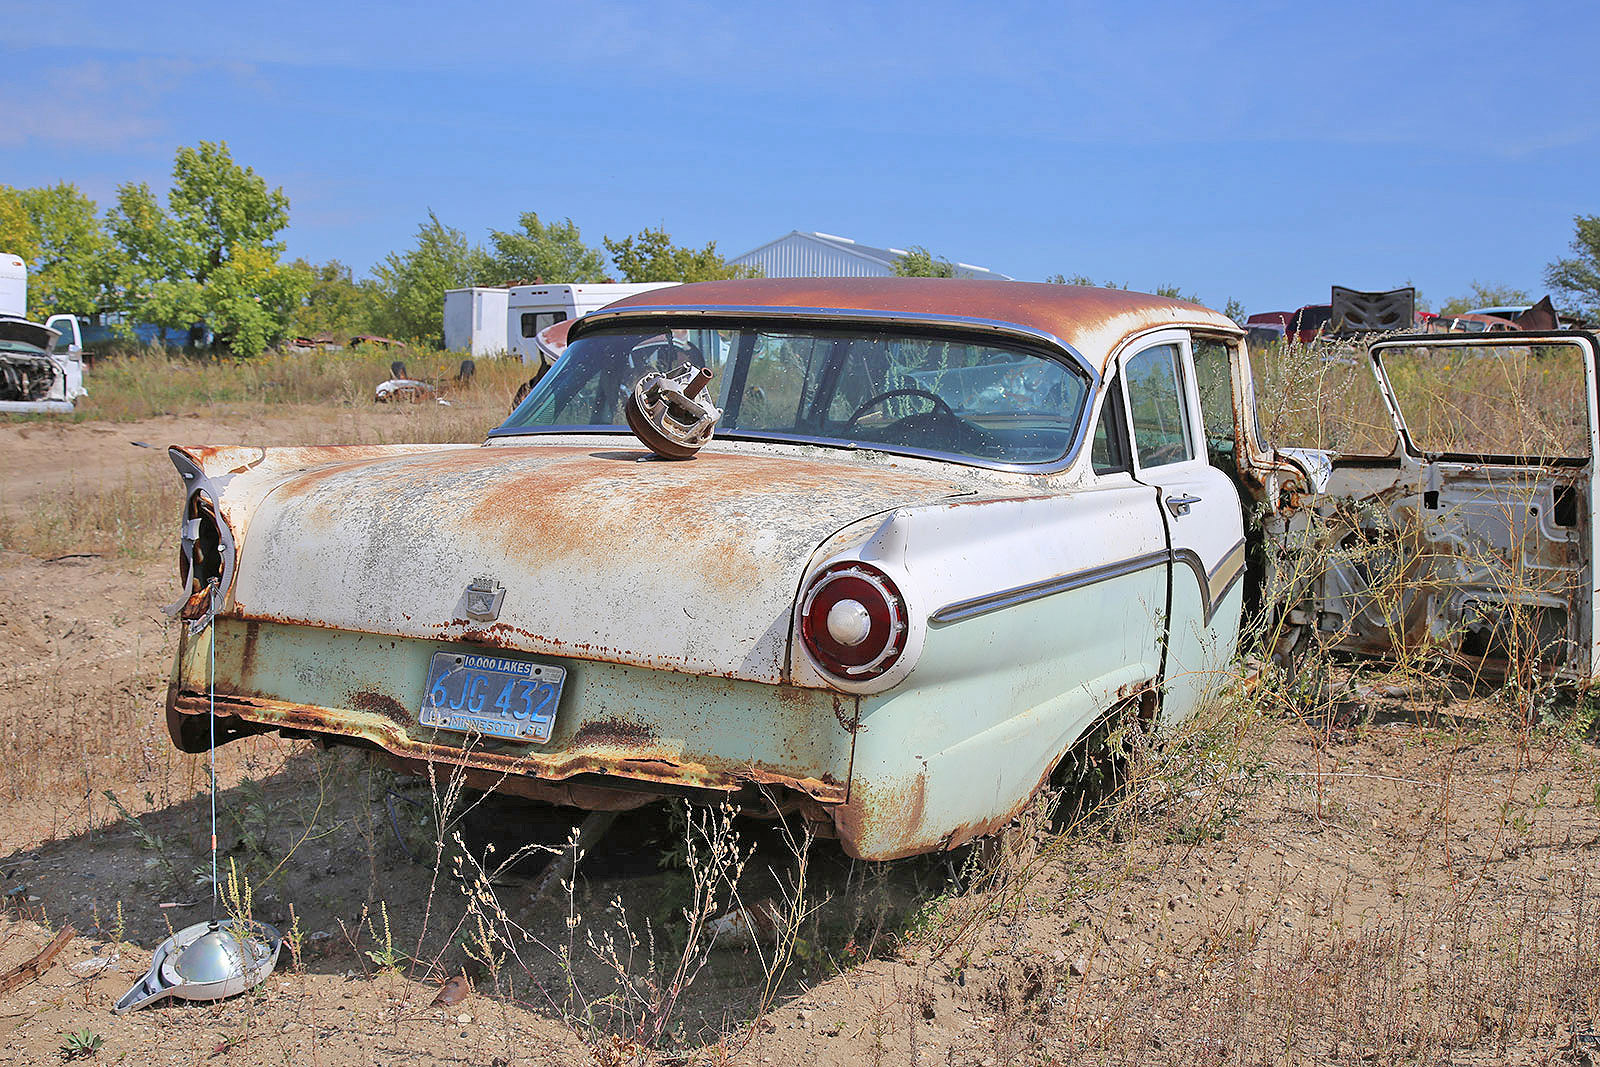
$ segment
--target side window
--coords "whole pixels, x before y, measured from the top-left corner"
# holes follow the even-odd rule
[[[1131,472],[1120,383],[1114,378],[1104,386],[1104,399],[1091,444],[1091,464],[1094,474],[1101,475],[1123,472]]]
[[[1153,467],[1194,459],[1195,452],[1190,433],[1179,373],[1180,349],[1177,344],[1166,344],[1144,349],[1126,362],[1127,390],[1135,448],[1141,467]]]
[[[540,312],[538,313],[522,313],[520,319],[521,333],[523,337],[533,338],[544,329],[559,322],[566,321],[568,315],[564,312]]]
[[[1196,382],[1209,457],[1215,463],[1219,457],[1232,456],[1235,450],[1235,432],[1233,420],[1233,394],[1232,357],[1230,346],[1217,339],[1195,338],[1192,343]]]

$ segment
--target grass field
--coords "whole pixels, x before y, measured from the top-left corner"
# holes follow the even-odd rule
[[[172,599],[176,480],[162,450],[167,443],[477,441],[506,411],[523,369],[481,360],[472,387],[445,393],[451,404],[373,405],[370,388],[388,375],[388,358],[321,355],[221,366],[127,360],[94,367],[90,400],[73,419],[0,422],[0,638],[0,726],[4,739],[0,972],[22,962],[67,922],[80,933],[44,977],[0,997],[1,1057],[32,1064],[75,1056],[71,1035],[88,1030],[105,1062],[1031,1064],[1124,1063],[1586,1063],[1600,1058],[1600,771],[1590,703],[1553,699],[1536,722],[1506,693],[1430,670],[1341,661],[1324,665],[1337,686],[1293,688],[1272,676],[1234,690],[1157,749],[1130,737],[1123,787],[1032,811],[995,845],[969,855],[864,865],[766,826],[672,805],[625,814],[569,886],[534,901],[531,875],[494,869],[516,844],[448,788],[399,779],[359,758],[270,737],[219,750],[224,875],[235,872],[233,906],[278,924],[292,939],[275,975],[255,993],[219,1004],[166,1007],[119,1020],[106,1013],[170,930],[207,916],[205,762],[172,750],[161,714],[175,632],[158,607]],[[1268,437],[1306,433],[1322,444],[1382,439],[1350,364],[1284,353],[1258,375]],[[755,937],[709,939],[709,922],[741,905]],[[414,375],[445,381],[458,362],[444,354],[406,356]],[[474,990],[456,1004],[434,1005],[443,981],[465,971]],[[483,870],[483,841],[499,841]]]

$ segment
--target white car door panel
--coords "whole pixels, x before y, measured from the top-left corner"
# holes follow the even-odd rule
[[[1245,551],[1242,509],[1233,481],[1207,461],[1188,336],[1180,331],[1168,331],[1144,338],[1128,348],[1121,360],[1123,385],[1131,424],[1136,478],[1159,489],[1170,554],[1167,644],[1163,667],[1163,718],[1176,719],[1189,715],[1221,688],[1234,653],[1239,633]]]

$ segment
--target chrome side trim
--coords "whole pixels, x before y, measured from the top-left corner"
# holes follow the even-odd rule
[[[929,616],[930,624],[941,625],[962,621],[1060,593],[1131,574],[1155,566],[1166,565],[1171,557],[1168,551],[1148,553],[1127,559],[953,603],[940,608]]]
[[[1211,604],[1205,620],[1208,625],[1234,585],[1243,578],[1246,568],[1246,542],[1242,538],[1223,558],[1210,573],[1207,580]]]
[[[1202,601],[1203,623],[1209,625],[1226,594],[1242,575],[1244,570],[1246,543],[1242,538],[1224,555],[1215,568],[1207,572],[1199,555],[1191,549],[1185,548],[1174,550],[1173,555],[1174,561],[1186,564],[1198,580]]]
[[[1235,572],[1233,576],[1226,581],[1214,597],[1214,606],[1212,614],[1206,620],[1208,624],[1227,596],[1243,577],[1246,569],[1241,565]]]
[[[1209,625],[1217,608],[1244,573],[1246,543],[1242,538],[1224,556],[1215,569],[1208,574],[1198,554],[1187,548],[1154,552],[948,604],[934,611],[929,617],[930,625],[944,625],[962,621],[1071,590],[1081,588],[1171,562],[1186,564],[1196,576],[1202,599],[1204,622]]]

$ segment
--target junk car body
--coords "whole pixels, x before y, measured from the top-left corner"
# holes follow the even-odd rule
[[[626,809],[675,794],[797,814],[859,858],[887,859],[954,846],[1006,824],[1092,724],[1121,709],[1169,720],[1187,715],[1227,676],[1238,639],[1247,572],[1246,512],[1281,524],[1313,488],[1317,464],[1273,453],[1260,440],[1241,328],[1197,305],[1115,290],[946,279],[779,279],[695,284],[634,297],[570,324],[561,359],[483,445],[172,448],[187,489],[182,562],[185,627],[168,695],[168,727],[179,748],[203,751],[214,705],[218,743],[260,730],[366,747],[409,771],[464,772],[468,784],[582,809]],[[642,450],[623,424],[622,400],[641,375],[686,360],[709,368],[722,422],[695,458],[668,462]]]
[[[1292,517],[1286,542],[1308,535],[1300,550],[1314,560],[1289,618],[1290,624],[1334,647],[1394,659],[1421,655],[1444,659],[1472,674],[1527,683],[1540,679],[1587,688],[1600,678],[1600,647],[1595,630],[1595,572],[1596,338],[1583,330],[1393,335],[1362,346],[1357,356],[1371,366],[1391,428],[1389,448],[1370,447],[1331,456],[1327,486],[1314,506]]]
[[[87,392],[83,384],[83,342],[78,318],[69,314],[52,315],[42,324],[27,320],[27,265],[20,257],[0,251],[0,413],[70,413],[75,400]]]
[[[53,315],[46,324],[0,315],[0,413],[64,413],[72,411],[77,398],[85,395],[82,347],[77,320],[71,315]]]

